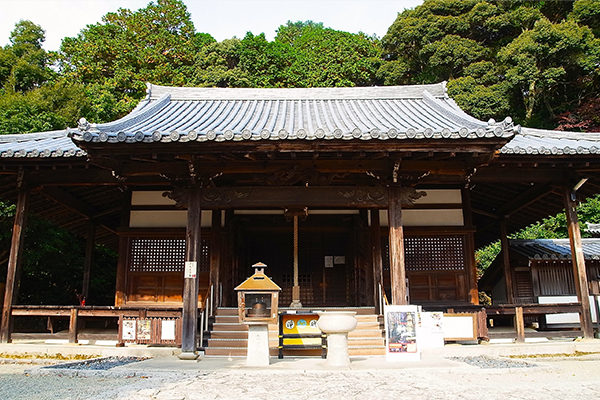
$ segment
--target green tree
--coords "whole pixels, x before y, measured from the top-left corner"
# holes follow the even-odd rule
[[[45,39],[45,32],[41,27],[28,20],[22,20],[15,25],[15,29],[10,34],[10,41],[11,45],[6,46],[0,50],[0,85],[4,86],[4,90],[15,91],[26,91],[38,87],[42,84],[51,76],[51,72],[47,65],[49,60],[48,54],[43,50],[42,45]]]
[[[242,46],[241,41],[235,37],[218,42],[214,41],[202,47],[197,54],[194,66],[194,73],[192,77],[191,84],[199,86],[210,87],[248,87],[252,86],[248,74],[239,65]]]
[[[131,110],[145,93],[145,82],[178,86],[183,86],[190,83],[190,77],[193,76],[197,52],[213,40],[209,35],[196,33],[189,14],[183,2],[179,0],[158,0],[137,11],[122,9],[104,16],[101,23],[89,25],[74,38],[65,38],[62,43],[59,58],[60,69],[62,74],[86,85],[90,96],[105,99],[108,104],[96,104],[98,118],[105,121],[115,118]]]
[[[576,100],[579,92],[586,89],[586,82],[580,78],[594,73],[600,60],[598,49],[600,41],[594,37],[590,29],[570,21],[554,24],[545,18],[537,21],[533,29],[526,31],[498,52],[498,60],[506,65],[505,77],[522,95],[525,108],[525,121],[531,121],[537,108],[544,107],[544,112],[538,112],[538,118],[548,116],[554,120],[556,116],[555,110],[565,103]]]
[[[82,85],[72,84],[63,79],[55,83],[48,83],[39,88],[25,92],[15,92],[10,90],[0,94],[0,134],[15,134],[64,129],[69,126],[74,126],[80,117],[92,114],[92,107]]]
[[[448,92],[463,109],[480,119],[503,118],[507,115],[528,126],[554,128],[557,123],[557,115],[573,109],[593,97],[598,90],[599,45],[591,30],[598,27],[596,16],[600,13],[600,8],[595,1],[581,0],[574,2],[530,1],[450,0],[426,0],[421,6],[400,13],[382,40],[384,62],[376,75],[386,84],[409,84],[432,83],[448,79]]]
[[[356,34],[324,28],[322,23],[315,23],[311,21],[293,23],[289,22],[279,27],[272,47],[281,56],[285,56],[285,60],[280,60],[280,65],[286,66],[282,72],[282,86],[289,87],[325,87],[348,86],[369,86],[376,83],[376,72],[381,63],[380,58],[379,42],[376,38],[360,33]],[[282,51],[285,45],[288,51]]]

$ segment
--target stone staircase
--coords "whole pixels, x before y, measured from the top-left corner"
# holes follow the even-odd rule
[[[210,326],[210,331],[205,333],[203,347],[205,351],[205,356],[225,357],[234,356],[246,356],[247,348],[248,326],[239,323],[237,308],[217,308],[214,319]],[[385,344],[383,320],[381,316],[374,314],[374,307],[347,308],[314,308],[319,310],[330,311],[357,311],[356,317],[358,322],[357,328],[349,334],[348,347],[350,356],[365,355],[385,355]],[[278,356],[278,324],[269,324],[269,344],[271,356]],[[284,350],[284,356],[321,356],[321,351],[317,349],[302,349],[298,350]]]

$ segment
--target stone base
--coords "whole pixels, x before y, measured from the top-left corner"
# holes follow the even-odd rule
[[[198,353],[194,352],[183,352],[179,354],[178,357],[181,360],[194,360],[198,359],[199,355]]]
[[[338,367],[349,368],[350,364],[350,361],[348,353],[348,333],[331,333],[327,335],[327,354],[326,365],[330,367]]]
[[[269,357],[269,348],[268,325],[264,324],[259,325],[249,325],[247,348],[247,366],[268,366],[270,362]]]
[[[292,289],[292,299],[293,299],[289,307],[293,309],[299,309],[303,307],[302,304],[299,299],[300,299],[300,287],[298,286],[293,286]]]

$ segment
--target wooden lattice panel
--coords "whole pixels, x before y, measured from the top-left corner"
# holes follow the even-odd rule
[[[129,272],[141,272],[164,273],[183,272],[185,259],[185,239],[179,238],[133,238],[131,244],[129,262]],[[202,238],[200,259],[198,263],[198,272],[208,272],[210,269],[210,240]]]
[[[465,271],[465,243],[464,236],[455,236],[417,237],[405,237],[404,241],[405,253],[405,263],[407,271]],[[382,262],[384,271],[389,271],[389,242],[387,237],[382,238]]]
[[[464,271],[465,267],[465,261],[464,238],[461,236],[441,236],[437,237],[408,237],[404,239],[406,267],[408,271]]]

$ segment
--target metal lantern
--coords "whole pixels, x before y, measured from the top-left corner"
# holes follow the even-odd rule
[[[268,277],[264,273],[265,264],[259,263],[252,265],[255,269],[255,273],[234,289],[238,292],[238,311],[240,322],[248,324],[276,324],[278,313],[278,296],[281,288]]]

